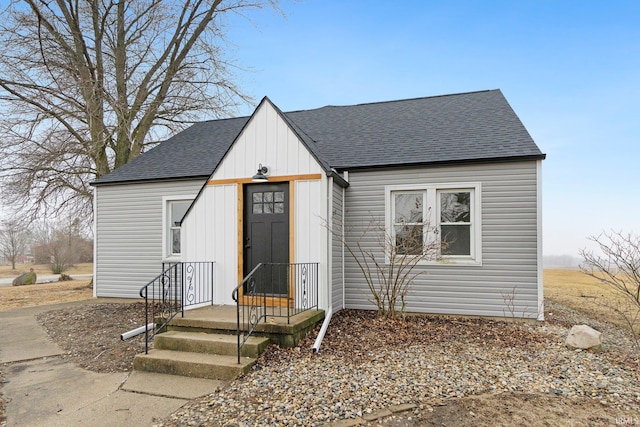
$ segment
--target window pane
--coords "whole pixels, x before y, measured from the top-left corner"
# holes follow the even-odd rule
[[[264,211],[262,211],[262,206],[264,206],[260,203],[254,203],[253,206],[253,213],[256,214],[260,214]]]
[[[264,203],[263,208],[265,214],[268,213],[273,213],[273,203]]]
[[[181,221],[190,205],[190,202],[184,202],[170,202],[170,211],[171,216],[170,221],[172,226],[178,226],[180,221]]]
[[[179,254],[180,252],[180,230],[178,227],[177,229],[173,229],[171,230],[172,240],[172,244],[171,248],[172,254]]]
[[[441,222],[445,223],[454,222],[470,222],[470,192],[460,192],[456,193],[440,193],[441,209]]]
[[[442,255],[471,255],[470,246],[470,235],[471,225],[442,225],[441,228]]]
[[[400,226],[395,226],[395,235],[396,253],[399,255],[409,254],[410,255],[418,255],[422,254],[423,248],[423,229],[422,225],[404,225]]]
[[[405,193],[395,194],[395,217],[394,219],[395,223],[423,223],[423,192],[418,193]]]
[[[284,192],[280,192],[280,191],[274,193],[274,201],[279,202],[283,202],[284,200]]]
[[[263,201],[266,202],[272,202],[273,200],[273,192],[265,192]]]
[[[274,213],[284,213],[284,203],[275,203],[274,208]]]
[[[262,192],[254,192],[252,198],[253,202],[262,202]]]

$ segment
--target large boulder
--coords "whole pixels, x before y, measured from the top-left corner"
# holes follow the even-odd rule
[[[31,268],[31,271],[27,273],[24,273],[17,277],[12,281],[12,285],[15,286],[28,285],[35,284],[37,281],[37,274]]]
[[[24,273],[12,280],[12,285],[15,286],[20,286],[25,284],[24,282],[25,278],[28,273]]]
[[[565,344],[571,348],[582,349],[600,348],[602,344],[602,333],[586,325],[576,325],[571,328],[568,334]]]

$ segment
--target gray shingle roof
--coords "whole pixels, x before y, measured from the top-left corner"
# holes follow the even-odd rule
[[[347,169],[455,162],[500,160],[514,158],[545,158],[499,89],[450,95],[347,106],[329,106],[316,109],[284,113],[289,123],[308,145],[315,144],[314,150],[324,164],[336,169]],[[249,118],[243,117],[198,123],[179,133],[127,164],[93,183],[97,185],[121,182],[205,177],[211,174]]]

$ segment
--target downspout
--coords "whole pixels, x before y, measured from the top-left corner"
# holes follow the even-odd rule
[[[145,326],[140,327],[124,333],[120,335],[122,341],[145,332],[146,331],[153,330],[155,326],[155,324],[154,323],[150,323]]]
[[[345,266],[346,263],[345,258],[345,210],[346,198],[345,200],[346,189],[342,187],[342,201],[341,224],[341,252],[342,270],[342,308],[346,307],[345,300],[346,302],[346,293],[345,289],[346,285],[345,272],[346,271]],[[345,181],[349,182],[349,172],[344,170],[343,176]]]
[[[332,235],[333,217],[332,213],[333,199],[333,177],[329,175],[327,194],[327,261],[326,266],[327,269],[325,277],[327,278],[327,304],[328,308],[321,328],[312,348],[312,353],[317,353],[319,349],[329,325],[332,315],[332,284],[330,271],[332,264]]]
[[[329,325],[332,315],[332,308],[333,307],[329,306],[322,325],[318,335],[316,339],[312,348],[312,353],[317,353],[319,350],[321,344]]]

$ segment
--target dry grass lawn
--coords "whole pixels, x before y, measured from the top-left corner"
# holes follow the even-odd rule
[[[14,278],[23,273],[28,272],[30,268],[34,268],[34,270],[38,276],[45,275],[53,275],[48,264],[32,264],[17,264],[15,270],[12,269],[10,265],[0,265],[0,278]],[[72,276],[75,274],[93,274],[93,263],[81,263],[69,268],[69,270],[64,273]]]
[[[623,297],[613,288],[577,270],[557,270],[544,270],[544,293],[545,299],[549,299],[579,311],[588,313],[593,318],[617,324],[628,329],[628,325],[624,319],[614,308],[625,312],[629,318],[638,320],[638,308],[629,300]],[[640,328],[640,324],[636,320],[636,328]]]
[[[90,280],[74,280],[70,281],[20,286],[0,286],[0,312],[18,308],[85,300],[93,298],[93,293]],[[10,266],[0,266],[0,278],[14,278],[33,267],[38,276],[52,275],[48,265],[26,264],[16,265],[16,270],[12,270]],[[74,266],[64,273],[72,276],[78,274],[91,274],[93,270],[93,263],[82,263]]]
[[[89,280],[72,280],[72,281],[20,286],[0,286],[0,311],[5,311],[18,308],[77,301],[86,300],[93,298],[93,292]]]

